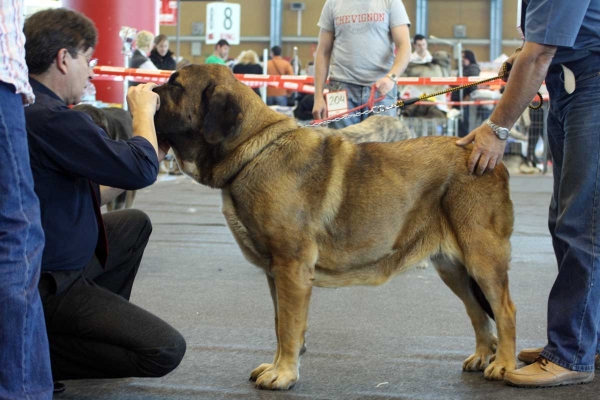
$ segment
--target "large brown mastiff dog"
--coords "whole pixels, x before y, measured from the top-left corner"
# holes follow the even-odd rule
[[[294,120],[270,110],[251,89],[240,83],[226,67],[217,65],[193,65],[173,74],[168,83],[154,90],[160,95],[161,105],[155,119],[157,132],[171,144],[182,170],[198,182],[222,190],[223,214],[246,259],[265,271],[274,304],[277,348],[273,362],[260,365],[250,374],[258,387],[266,389],[289,389],[299,379],[299,358],[303,345],[312,286],[381,285],[424,258],[430,258],[442,279],[464,303],[475,331],[476,341],[475,352],[463,363],[463,370],[482,371],[487,379],[501,380],[505,372],[515,369],[515,308],[510,298],[508,276],[513,213],[508,184],[509,177],[503,164],[480,177],[467,173],[467,159],[472,149],[457,147],[451,137],[428,137],[392,143],[371,143],[355,144],[340,136],[299,127]],[[494,335],[492,322],[485,309],[496,321],[498,338]]]

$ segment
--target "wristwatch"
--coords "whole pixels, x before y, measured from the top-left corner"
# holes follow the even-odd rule
[[[486,119],[486,124],[491,128],[496,136],[501,140],[506,140],[509,136],[509,129],[507,128],[501,127],[495,124],[489,119],[487,121]]]
[[[393,82],[397,83],[398,79],[398,76],[397,75],[392,73],[393,74],[388,74],[387,77],[391,79]]]

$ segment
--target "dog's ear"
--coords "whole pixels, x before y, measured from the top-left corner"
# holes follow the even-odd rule
[[[238,121],[241,120],[241,110],[236,98],[222,85],[217,85],[206,100],[208,105],[206,114],[204,115],[203,128],[203,134],[206,141],[210,144],[216,144],[222,142],[225,138],[234,133],[238,125]]]

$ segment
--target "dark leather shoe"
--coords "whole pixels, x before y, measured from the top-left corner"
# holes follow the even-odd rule
[[[66,390],[66,386],[61,382],[56,381],[55,380],[54,385],[53,393],[56,394],[64,392]]]
[[[517,358],[526,364],[530,364],[534,362],[538,358],[540,353],[544,350],[543,346],[542,348],[528,348],[524,349],[520,352],[518,354]],[[600,371],[600,356],[598,353],[595,357],[595,369]]]
[[[537,388],[562,386],[589,383],[594,379],[594,371],[586,372],[571,371],[547,360],[540,356],[534,363],[519,369],[505,373],[504,382],[511,386],[530,388]]]

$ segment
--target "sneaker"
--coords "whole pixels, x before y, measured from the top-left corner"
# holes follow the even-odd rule
[[[526,364],[530,364],[534,362],[538,358],[540,353],[544,350],[543,346],[542,348],[528,348],[524,349],[520,352],[518,354],[517,358]],[[595,370],[600,370],[600,355],[596,353],[595,360]]]
[[[569,370],[549,361],[542,357],[538,357],[532,364],[516,370],[505,373],[504,382],[511,386],[527,388],[537,388],[563,386],[588,383],[592,381],[594,377],[594,371],[588,372],[581,372]]]

